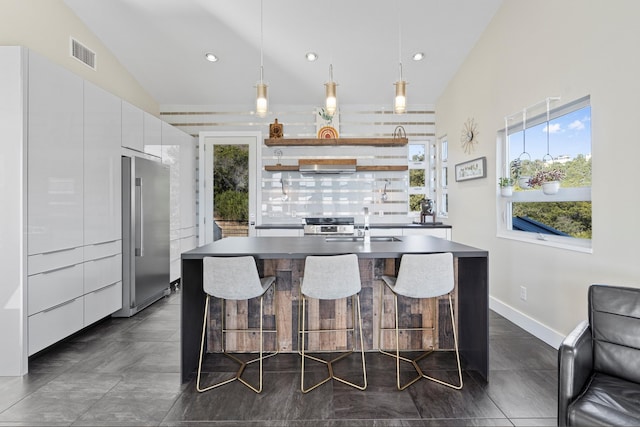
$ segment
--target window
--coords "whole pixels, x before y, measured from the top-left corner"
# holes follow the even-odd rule
[[[509,120],[516,116],[507,117],[507,128],[500,133],[502,142],[499,154],[501,168],[497,177],[512,177],[516,182],[512,197],[498,197],[498,235],[504,237],[538,241],[550,245],[575,249],[590,248],[592,231],[591,210],[591,114],[590,99],[588,97],[550,110],[548,123],[546,110],[532,117],[527,117],[527,109],[517,120]],[[564,176],[560,182],[560,189],[557,194],[547,195],[539,187],[528,188],[529,179],[539,171],[559,170]]]
[[[440,217],[448,217],[448,141],[447,136],[444,136],[439,139],[440,150],[439,155],[439,162],[436,162],[436,174],[439,178],[436,182],[436,189],[437,199],[439,202],[437,207]]]
[[[448,201],[446,190],[447,180],[447,145],[446,136],[437,143],[433,141],[419,142],[413,142],[409,144],[409,157],[408,161],[409,169],[409,211],[415,213],[421,210],[420,202],[425,198],[429,198],[436,201],[437,217],[447,217]],[[438,143],[440,147],[438,151]]]
[[[412,212],[420,211],[420,202],[426,197],[428,197],[427,184],[427,176],[426,161],[427,157],[428,143],[424,142],[413,142],[409,144],[408,162],[409,170],[409,211]]]

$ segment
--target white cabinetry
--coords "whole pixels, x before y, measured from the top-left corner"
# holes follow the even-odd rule
[[[143,150],[145,153],[153,155],[160,158],[161,156],[161,146],[162,142],[161,137],[161,133],[162,121],[156,117],[147,112],[143,112]]]
[[[28,254],[35,254],[82,246],[83,238],[83,79],[52,63],[41,56],[30,52],[28,72],[29,79],[28,114]]]
[[[296,236],[303,236],[305,232],[301,229],[296,229],[274,228],[262,228],[260,229],[256,229],[257,236],[273,236],[277,237]]]
[[[121,239],[121,163],[120,158],[121,130],[121,100],[113,95],[90,83],[85,81],[84,96],[85,123],[84,141],[84,244],[93,244]]]
[[[122,244],[121,175],[122,103],[120,99],[89,82],[85,82],[84,99],[85,128],[84,133],[84,179],[85,201],[83,286],[84,304],[84,327],[122,308]],[[116,295],[116,289],[120,289],[120,293]]]
[[[173,282],[180,278],[180,265],[181,253],[193,249],[196,245],[195,192],[195,138],[164,122],[162,122],[162,162],[170,167],[170,281]]]
[[[0,354],[0,376],[14,376],[26,374],[27,370],[26,330],[27,312],[25,293],[27,280],[26,265],[26,238],[24,233],[27,217],[26,210],[27,171],[25,159],[27,152],[27,141],[26,114],[27,92],[26,77],[27,59],[26,50],[17,46],[1,46],[0,51],[0,68],[2,75],[0,83],[0,139],[2,146],[2,155],[0,155],[0,204],[3,208],[0,212],[0,275],[2,282],[0,289],[0,325],[0,340],[2,347]]]
[[[195,146],[196,139],[186,133],[180,132],[180,231],[180,249],[182,253],[197,247],[196,213],[195,209],[196,187],[196,169]]]
[[[402,236],[403,234],[403,229],[401,228],[370,228],[371,236]]]
[[[403,229],[403,235],[407,236],[412,235],[426,235],[433,236],[449,240],[451,240],[451,228],[418,228],[415,227],[411,228],[407,228]]]
[[[121,118],[122,122],[121,131],[121,146],[127,148],[137,151],[153,155],[157,157],[161,157],[161,145],[162,143],[161,132],[162,120],[121,99]]]
[[[121,105],[122,110],[121,115],[122,119],[121,136],[121,143],[122,147],[130,148],[137,151],[144,152],[144,112],[137,107],[127,102],[122,100]]]
[[[28,340],[28,355],[33,354],[120,308],[122,298],[114,298],[116,292],[106,293],[106,288],[115,289],[121,285],[121,184],[120,161],[121,139],[121,100],[34,53],[30,52],[28,71],[28,150],[27,165],[29,180],[27,195],[29,201],[27,226],[28,234],[27,288]],[[104,290],[108,298],[102,300],[98,291]],[[87,297],[92,305],[86,308]]]

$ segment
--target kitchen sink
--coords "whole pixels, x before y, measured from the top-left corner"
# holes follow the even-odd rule
[[[324,240],[327,242],[363,242],[365,237],[361,236],[329,236]],[[402,241],[400,238],[392,236],[371,236],[370,238],[371,242],[397,242]]]

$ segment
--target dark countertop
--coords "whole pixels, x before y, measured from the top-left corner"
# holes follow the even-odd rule
[[[370,228],[374,229],[397,228],[452,228],[452,226],[447,224],[435,224],[437,225],[429,224],[403,223],[370,223]],[[261,224],[254,227],[257,229],[301,229],[305,226],[302,224]],[[357,222],[356,227],[360,227],[363,225]]]
[[[411,253],[429,253],[452,252],[455,257],[488,257],[487,251],[447,240],[431,236],[400,236],[397,241],[375,241],[375,236],[370,244],[365,246],[362,241],[354,242],[326,242],[326,236],[305,236],[303,237],[229,237],[192,250],[182,254],[182,259],[200,259],[205,256],[215,255],[220,256],[237,256],[250,255],[260,259],[281,259],[304,258],[308,255],[327,255],[347,253],[355,253],[361,258],[399,258],[402,254]]]

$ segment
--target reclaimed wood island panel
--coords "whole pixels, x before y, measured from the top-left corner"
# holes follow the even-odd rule
[[[403,236],[394,241],[372,241],[368,246],[361,242],[328,242],[324,236],[305,236],[301,237],[229,237],[182,254],[182,276],[181,369],[183,382],[189,381],[197,368],[205,295],[202,289],[202,259],[206,256],[254,256],[261,275],[273,275],[277,277],[275,291],[270,291],[265,301],[265,328],[271,328],[275,320],[275,310],[278,311],[278,338],[269,333],[265,338],[265,350],[272,350],[277,345],[280,351],[297,351],[299,279],[304,273],[304,258],[308,255],[327,255],[353,253],[358,254],[362,284],[361,299],[365,344],[366,351],[381,348],[378,339],[381,275],[396,273],[402,255],[406,253],[430,253],[453,252],[456,277],[455,299],[460,353],[465,369],[475,370],[488,380],[488,252],[483,250],[431,236]],[[434,327],[435,333],[413,333],[403,335],[404,345],[415,346],[432,344],[441,349],[452,348],[451,326],[448,320],[448,303],[399,299],[399,311],[413,326]],[[349,299],[334,301],[316,301],[308,307],[310,326],[339,327],[350,321]],[[228,328],[253,326],[258,323],[258,301],[226,301]],[[216,300],[210,311],[210,328],[208,332],[208,351],[219,351],[220,301]],[[319,344],[340,349],[350,346],[345,335],[332,333],[309,342],[311,349]],[[228,347],[236,349],[257,348],[250,338],[239,335],[237,341],[230,335],[227,339]],[[383,310],[390,310],[391,298],[387,294]],[[394,343],[383,335],[382,345],[387,348]],[[437,316],[435,325],[430,324],[433,310]],[[391,316],[384,316],[392,322]]]

